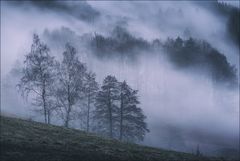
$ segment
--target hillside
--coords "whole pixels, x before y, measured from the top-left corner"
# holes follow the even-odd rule
[[[74,129],[67,129],[62,127],[44,124],[36,122],[1,116],[1,137],[0,141],[1,147],[1,156],[0,160],[4,161],[5,160],[32,160],[36,161],[41,160],[82,160],[86,161],[95,160],[117,160],[121,161],[132,160],[141,161],[148,160],[155,161],[159,160],[164,161],[201,161],[216,160],[218,159],[211,158],[197,157],[190,154],[170,151],[133,144],[125,143],[116,140],[106,139]]]

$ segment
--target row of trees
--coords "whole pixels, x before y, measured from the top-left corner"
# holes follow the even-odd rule
[[[101,132],[110,137],[116,137],[121,140],[123,139],[128,141],[135,140],[143,140],[145,133],[149,131],[145,122],[144,123],[145,117],[140,107],[138,107],[139,103],[137,94],[138,92],[137,90],[133,90],[126,82],[127,81],[122,82],[118,82],[116,78],[112,76],[107,76],[104,80],[101,89],[96,96],[96,111],[94,116],[96,120],[100,120],[97,123],[97,127],[100,127]]]
[[[121,140],[134,141],[143,140],[145,135],[148,131],[143,112],[139,106],[138,91],[131,88],[126,81],[120,82],[113,76],[109,75],[104,79],[103,84],[100,89],[97,82],[95,73],[88,71],[86,65],[79,61],[76,49],[69,44],[66,44],[65,50],[63,53],[63,58],[61,62],[57,61],[54,57],[50,55],[50,50],[47,45],[40,41],[39,36],[35,34],[33,37],[33,42],[30,53],[26,55],[24,63],[25,65],[22,71],[22,76],[18,85],[18,87],[22,93],[23,96],[29,96],[33,101],[33,105],[42,108],[36,110],[44,116],[45,123],[51,124],[51,117],[59,118],[64,122],[64,126],[68,128],[71,121],[84,120],[85,130],[95,132],[113,138],[117,138]]]
[[[189,37],[188,29],[186,29],[187,39],[182,39],[181,37],[173,38],[169,38],[165,41],[160,40],[162,39],[157,39],[150,41],[145,40],[140,37],[136,37],[134,36],[124,28],[117,26],[113,31],[110,36],[104,36],[100,34],[95,34],[92,38],[89,44],[91,49],[93,53],[102,58],[104,57],[108,58],[112,56],[117,57],[130,61],[135,61],[137,56],[142,53],[154,53],[158,55],[164,55],[173,65],[182,70],[187,69],[195,69],[199,71],[204,71],[212,80],[213,84],[220,84],[230,88],[236,88],[237,84],[237,71],[235,66],[230,64],[227,59],[225,55],[213,47],[208,42],[201,40],[196,39]],[[229,14],[232,13],[229,19],[230,28],[232,35],[236,40],[239,39],[239,32],[235,31],[239,28],[239,25],[236,25],[239,13],[239,9],[237,15],[237,10],[233,12],[236,9],[230,9]]]
[[[188,67],[201,69],[206,70],[206,73],[209,73],[215,83],[221,83],[227,87],[232,88],[236,88],[237,84],[237,70],[235,66],[236,65],[231,65],[227,60],[226,56],[222,54],[208,43],[204,41],[197,40],[192,38],[185,40],[179,37],[175,38],[177,39],[170,39],[170,38],[165,42],[163,46],[164,50],[168,53],[168,58],[179,68],[188,68]]]

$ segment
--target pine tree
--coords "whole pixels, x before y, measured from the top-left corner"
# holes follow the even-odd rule
[[[120,120],[119,138],[120,140],[131,141],[141,141],[143,140],[146,133],[150,131],[147,129],[147,125],[145,121],[145,117],[141,108],[138,106],[140,103],[137,96],[138,92],[137,90],[133,90],[124,80],[124,82],[120,84],[120,107],[119,122]]]
[[[117,131],[114,129],[117,122],[116,118],[118,110],[117,101],[119,97],[119,88],[118,90],[119,84],[117,80],[114,76],[110,76],[110,75],[104,79],[103,84],[100,91],[98,93],[96,97],[96,105],[95,103],[96,108],[95,113],[95,117],[98,121],[97,120],[98,132],[99,132],[105,135],[107,135],[111,138],[112,138],[117,135],[113,133]]]

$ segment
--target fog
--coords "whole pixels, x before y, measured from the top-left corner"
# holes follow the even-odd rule
[[[63,51],[65,42],[71,42],[78,50],[81,61],[86,63],[88,68],[96,73],[98,82],[101,83],[105,76],[109,74],[114,75],[121,81],[125,80],[135,89],[139,90],[141,106],[147,117],[147,121],[150,131],[142,144],[174,150],[189,152],[195,152],[198,144],[203,154],[216,155],[223,149],[230,149],[236,152],[239,147],[239,89],[228,89],[220,84],[215,85],[205,71],[191,69],[183,70],[178,69],[161,54],[165,50],[160,50],[158,54],[147,51],[140,51],[134,62],[124,58],[99,59],[89,47],[85,39],[99,33],[105,36],[110,36],[113,29],[117,26],[121,26],[127,29],[132,35],[150,42],[158,37],[162,41],[166,41],[168,37],[175,38],[179,36],[187,39],[191,37],[206,41],[226,56],[229,63],[236,66],[239,71],[239,47],[231,41],[226,29],[226,18],[194,2],[169,2],[165,1],[153,2],[102,1],[72,2],[58,2],[71,8],[76,5],[85,7],[89,14],[93,13],[94,17],[81,16],[81,10],[72,12],[65,10],[49,8],[35,3],[25,3],[1,2],[1,108],[1,112],[10,115],[41,120],[32,110],[30,100],[23,99],[16,89],[16,84],[19,78],[19,67],[21,67],[25,55],[29,52],[33,33],[38,33],[41,39],[48,43],[51,49],[51,53],[59,59]]]

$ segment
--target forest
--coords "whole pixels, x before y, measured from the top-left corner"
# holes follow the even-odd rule
[[[237,70],[236,66],[230,64],[227,60],[226,56],[211,46],[208,42],[190,37],[188,39],[184,39],[180,37],[175,38],[168,38],[165,42],[160,39],[154,39],[153,41],[149,42],[140,37],[140,38],[135,37],[132,35],[124,28],[117,26],[112,32],[111,37],[105,37],[99,34],[94,35],[89,43],[92,50],[101,58],[106,57],[106,58],[113,57],[125,58],[131,60],[135,60],[140,55],[139,51],[153,53],[162,54],[170,60],[177,68],[184,69],[203,69],[202,66],[206,67],[205,68],[205,72],[210,72],[208,73],[214,82],[218,84],[225,84],[224,86],[231,88],[236,88],[237,84]],[[165,51],[164,53],[161,53],[161,49]]]
[[[23,96],[30,97],[32,100],[32,105],[38,107],[35,111],[44,116],[45,123],[50,124],[52,117],[58,117],[62,120],[65,127],[70,127],[71,122],[79,119],[84,120],[83,130],[94,132],[108,137],[131,142],[143,140],[146,133],[149,132],[145,120],[146,116],[143,114],[138,97],[138,91],[131,88],[126,81],[120,82],[114,77],[116,76],[109,75],[104,79],[101,87],[95,79],[96,75],[94,72],[88,71],[86,65],[79,60],[77,56],[77,52],[75,48],[69,44],[66,44],[62,61],[58,62],[54,57],[50,55],[50,50],[48,46],[41,41],[38,35],[34,34],[30,52],[26,56],[24,62],[25,66],[22,70],[22,76],[18,85],[17,85]]]
[[[77,158],[81,156],[93,159],[97,156],[107,157],[124,158],[128,161],[133,155],[136,161],[141,157],[147,160],[190,160],[208,160],[212,156],[220,160],[235,160],[239,158],[239,105],[239,45],[240,37],[239,32],[240,16],[239,1],[216,0],[206,1],[68,1],[52,0],[42,1],[31,0],[29,1],[1,1],[1,118],[4,131],[1,135],[0,143],[5,145],[4,151],[5,157],[25,158],[28,149],[32,149],[32,156],[44,155],[43,151],[51,150],[44,157],[53,156],[59,152],[59,160],[72,154]],[[89,156],[88,151],[95,151],[96,155]],[[75,154],[81,150],[83,154]]]

